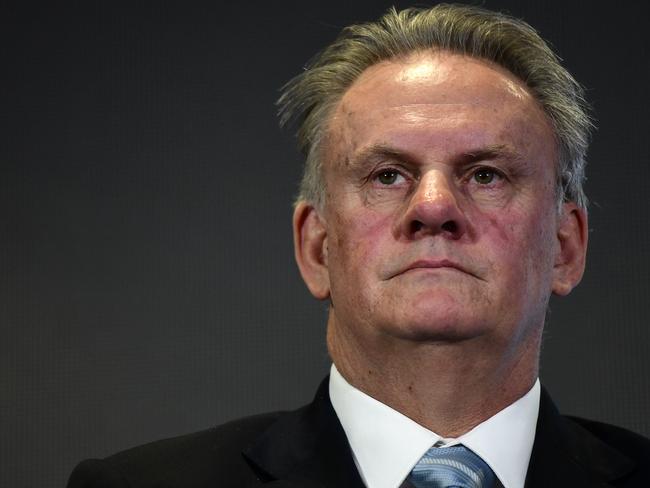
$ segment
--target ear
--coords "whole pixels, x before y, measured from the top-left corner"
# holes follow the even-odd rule
[[[563,208],[557,231],[557,237],[559,244],[559,252],[556,258],[553,274],[553,292],[558,295],[568,295],[571,291],[580,281],[583,275],[585,267],[588,236],[588,219],[585,211],[572,202],[563,203]]]
[[[293,219],[294,251],[296,260],[302,277],[308,288],[314,297],[321,300],[329,298],[330,294],[329,272],[327,262],[327,232],[325,223],[313,206],[305,202],[299,202],[294,210]]]

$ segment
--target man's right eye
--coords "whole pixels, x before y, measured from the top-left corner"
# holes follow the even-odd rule
[[[391,170],[386,170],[381,172],[376,175],[376,179],[383,185],[394,185],[400,175],[397,171]]]

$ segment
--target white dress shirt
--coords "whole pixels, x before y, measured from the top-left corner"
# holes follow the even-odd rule
[[[398,488],[407,477],[414,466],[428,449],[440,441],[447,446],[461,443],[476,453],[490,466],[505,488],[523,488],[534,440],[540,400],[540,385],[538,379],[529,392],[518,400],[458,438],[443,438],[395,410],[371,397],[350,385],[332,364],[329,385],[329,391],[332,404],[345,432],[352,450],[353,456],[362,479],[368,488]]]

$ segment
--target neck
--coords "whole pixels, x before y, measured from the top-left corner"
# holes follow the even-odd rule
[[[538,375],[539,348],[541,337],[541,326],[528,340],[515,346],[479,338],[453,342],[430,342],[412,341],[378,336],[358,341],[330,318],[328,329],[328,350],[339,372],[351,385],[403,414],[442,437],[458,437],[514,402],[530,390]]]

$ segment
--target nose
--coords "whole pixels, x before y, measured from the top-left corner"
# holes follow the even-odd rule
[[[441,235],[447,238],[455,240],[460,239],[465,233],[467,229],[467,219],[458,204],[457,193],[449,177],[443,171],[435,169],[423,173],[403,215],[399,226],[401,234],[411,239],[414,239],[424,235]]]

